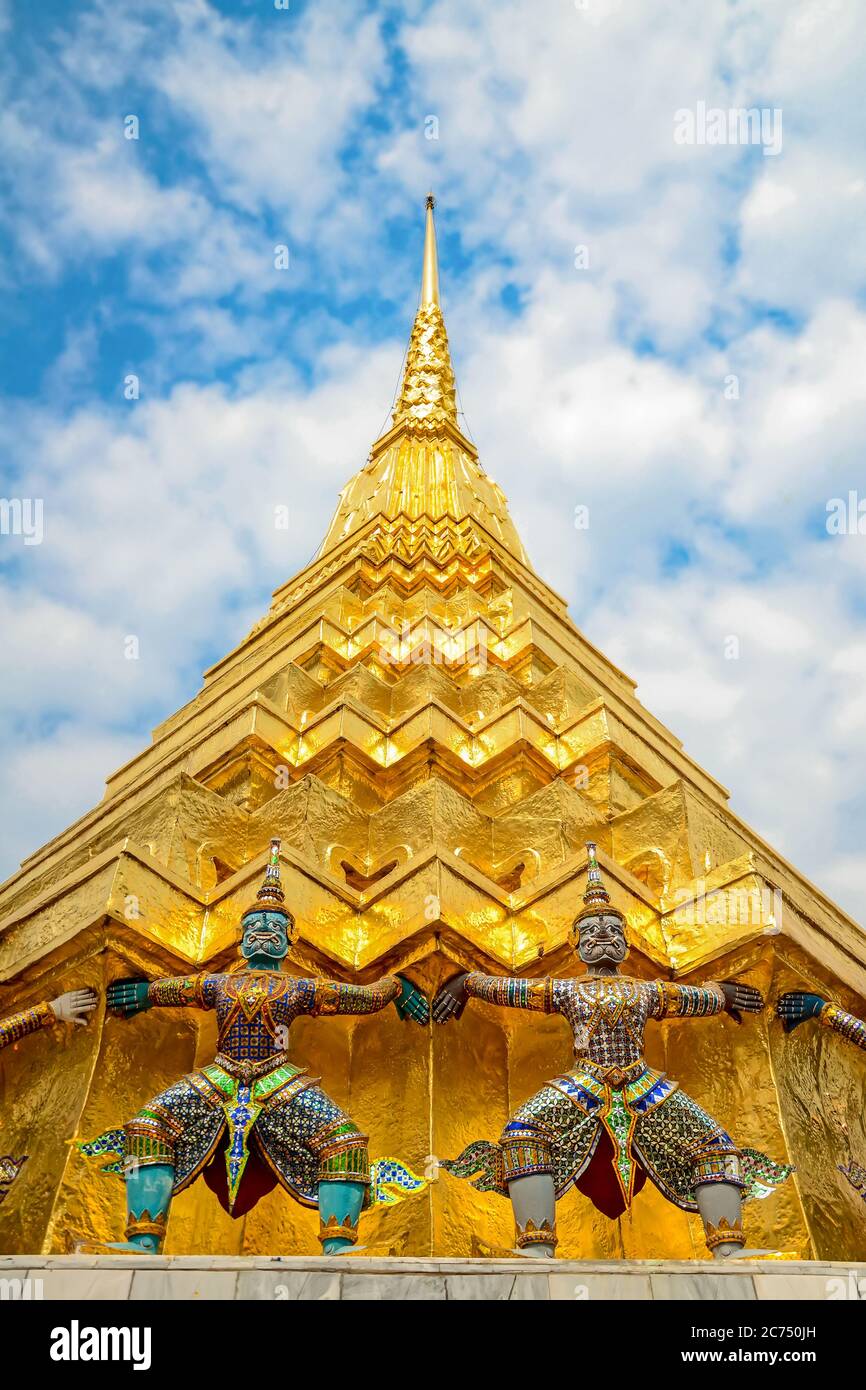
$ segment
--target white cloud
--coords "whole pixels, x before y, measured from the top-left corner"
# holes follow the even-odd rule
[[[311,6],[299,20],[274,10],[265,43],[199,7],[181,25],[178,43],[155,69],[155,85],[193,123],[200,135],[199,155],[206,161],[221,196],[254,213],[268,207],[290,208],[294,227],[308,236],[314,218],[333,206],[347,181],[338,156],[344,142],[360,143],[363,113],[373,99],[384,56],[377,20],[347,3],[334,3],[326,7]]]
[[[866,258],[866,183],[862,175],[862,156],[842,160],[834,149],[812,139],[786,152],[784,160],[767,162],[741,209],[742,260],[736,282],[738,288],[755,301],[784,306],[795,312],[812,311],[828,295],[855,293],[863,287]]]
[[[40,730],[38,737],[20,740],[4,748],[4,799],[9,808],[4,824],[4,858],[10,871],[54,835],[60,832],[101,799],[106,777],[140,751],[140,740],[131,735],[113,734],[101,723],[95,724],[86,719],[70,719],[56,730]]]

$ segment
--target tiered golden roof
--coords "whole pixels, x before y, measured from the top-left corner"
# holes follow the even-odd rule
[[[743,975],[768,993],[808,983],[862,1015],[866,981],[866,943],[862,930],[730,812],[726,792],[637,700],[633,684],[571,622],[564,602],[532,569],[501,493],[462,430],[439,290],[432,201],[428,199],[422,292],[392,423],[346,488],[317,558],[275,592],[270,609],[241,645],[207,672],[200,693],[154,731],[152,744],[110,778],[101,803],[27,861],[0,891],[0,1012],[80,984],[220,967],[235,959],[240,914],[259,882],[271,835],[279,836],[286,901],[298,921],[291,969],[363,980],[401,969],[429,990],[460,967],[529,974],[574,972],[568,929],[582,899],[588,838],[596,842],[610,896],[629,921],[633,974],[701,979]],[[831,1136],[848,1135],[853,1157],[866,1155],[859,1057],[837,1037],[804,1029],[787,1039],[768,1013],[739,1027],[729,1019],[666,1023],[655,1030],[650,1062],[669,1071],[740,1139],[799,1165],[795,1183],[753,1212],[749,1243],[853,1259],[862,1204],[837,1171]],[[0,1250],[62,1249],[70,1232],[110,1238],[123,1228],[121,1185],[93,1174],[69,1143],[120,1122],[163,1086],[213,1052],[213,1018],[190,1011],[153,1011],[126,1023],[109,1017],[57,1043],[41,1035],[3,1053],[3,1150],[31,1153],[26,1172],[0,1211]],[[452,1155],[479,1133],[494,1138],[517,1101],[569,1064],[567,1030],[562,1020],[506,1014],[474,1003],[459,1023],[427,1033],[387,1016],[295,1024],[293,1047],[370,1133],[372,1154],[396,1153],[421,1170],[429,1154]],[[507,1206],[443,1175],[423,1196],[368,1218],[367,1248],[405,1253],[464,1253],[512,1241]],[[314,1217],[275,1193],[234,1223],[199,1183],[174,1202],[168,1250],[292,1253],[316,1249]],[[630,1214],[611,1224],[575,1195],[562,1203],[560,1253],[582,1257],[701,1253],[704,1241],[656,1193],[644,1192]]]

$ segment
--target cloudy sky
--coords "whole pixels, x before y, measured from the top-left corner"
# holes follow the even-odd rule
[[[0,538],[2,873],[100,799],[105,777],[149,740],[151,727],[194,694],[204,667],[233,646],[268,605],[271,590],[311,558],[344,481],[360,466],[386,418],[417,299],[424,193],[436,190],[444,305],[467,425],[543,576],[568,597],[576,623],[638,682],[640,698],[731,791],[733,808],[855,916],[866,919],[866,330],[865,15],[861,0],[467,0],[366,4],[358,0],[77,0],[0,0],[0,497],[44,499],[42,544],[28,544],[9,519]],[[700,112],[764,109],[768,139],[710,144]],[[274,505],[290,507],[290,530],[274,530]],[[838,497],[850,514],[828,529],[828,509]],[[127,636],[139,638],[139,660],[125,659]],[[274,266],[278,245],[288,247],[288,269]],[[589,508],[589,528],[574,527],[578,507]]]

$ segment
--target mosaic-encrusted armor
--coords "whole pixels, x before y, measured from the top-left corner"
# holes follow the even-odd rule
[[[0,1155],[0,1205],[6,1199],[12,1186],[18,1177],[23,1166],[27,1159],[27,1154],[16,1158],[11,1155]]]
[[[379,1011],[401,994],[401,982],[389,976],[367,986],[295,978],[271,971],[244,971],[225,975],[204,974],[153,981],[147,986],[147,1003],[152,1006],[215,1009],[218,1023],[218,1051],[213,1063],[173,1084],[150,1102],[125,1126],[127,1158],[142,1164],[172,1163],[175,1169],[174,1194],[189,1186],[210,1162],[226,1134],[226,1185],[212,1173],[213,1185],[228,1211],[234,1211],[252,1145],[281,1185],[303,1205],[316,1205],[318,1181],[341,1180],[369,1184],[367,1138],[316,1083],[318,1079],[289,1061],[287,1053],[289,1026],[301,1015],[367,1014]]]
[[[611,1219],[623,1214],[649,1177],[666,1198],[688,1212],[702,1211],[709,1249],[724,1255],[742,1246],[741,1198],[766,1195],[792,1171],[751,1149],[740,1150],[726,1131],[670,1078],[648,1066],[644,1054],[644,1032],[649,1019],[706,1018],[727,1009],[755,1011],[763,1002],[754,988],[729,982],[690,986],[668,981],[649,982],[619,975],[618,968],[627,951],[623,915],[612,906],[600,876],[594,844],[588,844],[589,867],[585,906],[575,923],[578,952],[589,972],[579,979],[517,979],[469,973],[442,988],[433,1010],[439,1023],[461,1012],[467,997],[506,1007],[563,1015],[573,1030],[575,1061],[573,1069],[549,1081],[514,1113],[496,1144],[480,1139],[442,1166],[456,1176],[474,1178],[475,1188],[510,1196],[515,1207],[518,1248],[552,1253],[556,1243],[552,1203],[574,1185]],[[552,1179],[552,1189],[528,1180]]]
[[[201,1174],[227,1210],[237,1218],[252,1208],[262,1195],[278,1184],[300,1203],[321,1209],[320,1239],[326,1254],[340,1253],[357,1241],[359,1212],[370,1203],[371,1175],[365,1134],[316,1084],[318,1079],[288,1059],[289,1029],[299,1015],[371,1014],[394,1002],[401,1017],[425,1024],[430,1016],[426,1001],[409,980],[388,976],[368,986],[293,977],[283,973],[282,964],[291,947],[295,920],[285,904],[279,869],[279,839],[273,839],[264,881],[253,904],[241,915],[241,953],[245,965],[237,971],[144,981],[116,980],[107,990],[108,1009],[124,1018],[154,1007],[193,1007],[216,1010],[219,1048],[212,1063],[180,1079],[144,1106],[122,1131],[112,1130],[81,1146],[89,1157],[121,1156],[102,1170],[124,1175],[127,1200],[127,1243],[117,1248],[158,1252],[165,1237],[171,1200]],[[374,1200],[390,1203],[426,1184],[396,1159],[382,1159],[377,1168]]]
[[[31,1034],[51,1026],[58,1020],[50,1004],[45,1001],[0,1021],[0,1050]]]
[[[471,1149],[444,1167],[462,1177],[472,1160],[486,1158],[485,1188],[507,1193],[507,1182],[530,1173],[552,1172],[558,1198],[573,1184],[610,1218],[622,1214],[648,1176],[670,1200],[687,1211],[697,1211],[694,1186],[713,1181],[733,1183],[751,1194],[756,1183],[764,1187],[772,1175],[761,1156],[740,1152],[728,1134],[669,1077],[649,1067],[643,1056],[645,1026],[649,1018],[701,1018],[721,1012],[727,1003],[719,985],[691,986],[621,977],[529,980],[471,974],[463,981],[467,995],[493,1004],[564,1015],[573,1029],[576,1067],[549,1082],[513,1114],[496,1147]],[[608,1163],[592,1164],[600,1148]]]
[[[838,1033],[846,1039],[866,1051],[866,1022],[847,1012],[831,1002],[826,1002],[818,1015],[820,1024]]]
[[[838,1165],[838,1169],[846,1178],[852,1187],[862,1198],[866,1203],[866,1168],[852,1160],[847,1163]]]

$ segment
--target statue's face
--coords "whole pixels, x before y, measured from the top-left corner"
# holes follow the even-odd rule
[[[580,959],[587,965],[618,965],[625,959],[628,949],[623,923],[619,917],[611,913],[602,913],[584,918],[580,923],[577,951]]]
[[[289,934],[289,921],[283,913],[270,910],[253,911],[244,917],[242,927],[241,955],[249,962],[279,962],[287,956],[290,947]]]

